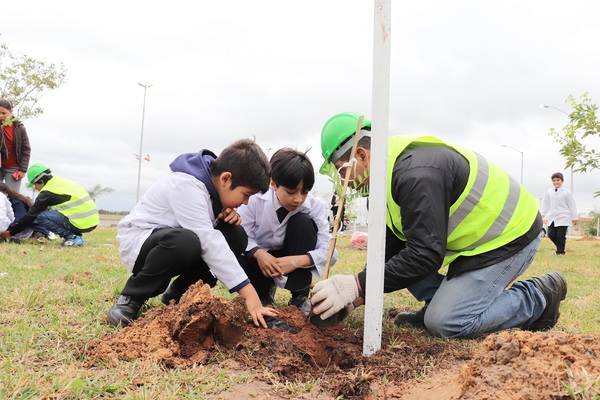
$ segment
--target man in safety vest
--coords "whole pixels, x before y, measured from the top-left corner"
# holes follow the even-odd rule
[[[559,271],[521,281],[515,281],[530,265],[539,247],[542,222],[536,199],[521,185],[506,173],[475,152],[445,143],[433,137],[394,136],[389,138],[388,153],[387,205],[384,292],[391,292],[406,288],[425,305],[420,311],[397,314],[395,321],[398,325],[408,324],[425,327],[434,334],[444,337],[471,337],[515,327],[531,331],[548,330],[558,322],[560,302],[567,296],[567,282]],[[356,113],[341,113],[330,118],[323,127],[321,139],[322,153],[325,159],[321,174],[334,166],[344,178],[348,167],[353,188],[368,193],[370,158],[370,120],[363,120],[354,157],[350,157],[360,116]],[[341,311],[364,304],[367,267],[357,275],[336,275],[315,284],[312,296],[313,312],[325,320]],[[444,266],[448,267],[445,276],[439,272]]]
[[[84,246],[84,241],[81,234],[94,230],[99,222],[99,215],[95,203],[86,190],[82,186],[62,177],[52,175],[49,168],[41,164],[35,164],[28,169],[27,175],[29,182],[28,187],[33,187],[40,192],[34,203],[26,214],[20,219],[8,230],[0,233],[0,239],[6,240],[31,225],[35,221],[42,226],[64,238],[62,246]]]

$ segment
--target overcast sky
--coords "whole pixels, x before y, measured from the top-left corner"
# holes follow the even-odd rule
[[[56,175],[65,176],[89,188],[99,183],[116,191],[97,199],[100,209],[130,210],[135,204],[139,164],[133,154],[139,152],[144,90],[138,83],[154,85],[147,89],[142,153],[151,157],[142,164],[141,192],[169,171],[168,164],[179,154],[207,148],[217,152],[239,138],[254,137],[268,154],[285,145],[309,152],[316,169],[321,165],[320,132],[325,121],[337,112],[356,111],[371,116],[372,82],[373,2],[364,0],[244,1],[105,1],[101,2],[22,0],[9,5],[0,25],[0,43],[36,59],[64,64],[68,71],[68,83],[42,97],[43,116],[25,122],[32,145],[32,163],[46,163]],[[566,188],[572,187],[580,213],[600,207],[600,199],[592,196],[600,187],[600,171],[571,176],[548,130],[568,124],[568,116],[553,108],[539,108],[542,103],[570,113],[565,98],[589,92],[594,102],[600,103],[600,4],[597,0],[413,1],[396,1],[392,4],[390,134],[428,134],[476,150],[520,180],[522,151],[524,184],[538,198],[544,197],[552,172],[564,171]],[[325,177],[318,177],[315,192],[325,198],[331,195],[331,186]]]

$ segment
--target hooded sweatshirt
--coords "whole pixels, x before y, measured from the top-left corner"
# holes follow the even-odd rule
[[[202,150],[198,153],[189,153],[178,156],[169,166],[173,172],[154,183],[144,194],[131,213],[122,219],[118,225],[117,240],[120,246],[120,256],[127,269],[131,272],[142,246],[153,230],[163,228],[182,228],[190,230],[198,236],[201,247],[202,257],[215,277],[231,291],[237,291],[249,283],[248,279],[221,232],[214,229],[213,225],[222,209],[218,194],[212,182],[210,171],[210,165],[216,158],[215,154],[207,150]]]
[[[217,157],[214,153],[209,150],[204,149],[197,153],[187,153],[179,156],[169,165],[172,172],[182,172],[192,176],[204,183],[210,195],[212,202],[212,207],[214,215],[218,215],[222,210],[221,202],[213,183],[210,171],[210,167]]]

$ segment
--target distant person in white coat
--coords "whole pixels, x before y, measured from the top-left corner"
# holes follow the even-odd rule
[[[574,198],[570,190],[563,187],[564,179],[562,173],[557,172],[551,175],[553,187],[548,190],[543,199],[542,203],[541,212],[544,222],[548,227],[548,236],[556,246],[556,255],[565,255],[566,235],[570,225],[576,226],[578,221],[578,215]]]

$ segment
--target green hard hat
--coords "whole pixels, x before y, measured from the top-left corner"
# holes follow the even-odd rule
[[[31,166],[30,166],[27,172],[27,178],[29,182],[28,187],[33,187],[33,182],[43,173],[47,171],[50,173],[50,169],[46,166],[42,164],[35,164]]]
[[[324,162],[320,169],[320,173],[326,174],[330,163],[338,160],[330,160],[330,158],[339,146],[343,143],[356,132],[359,119],[362,114],[354,112],[346,112],[344,113],[336,114],[327,121],[323,127],[321,135],[321,146]],[[371,121],[363,118],[363,120],[361,128],[370,127],[371,125]]]

